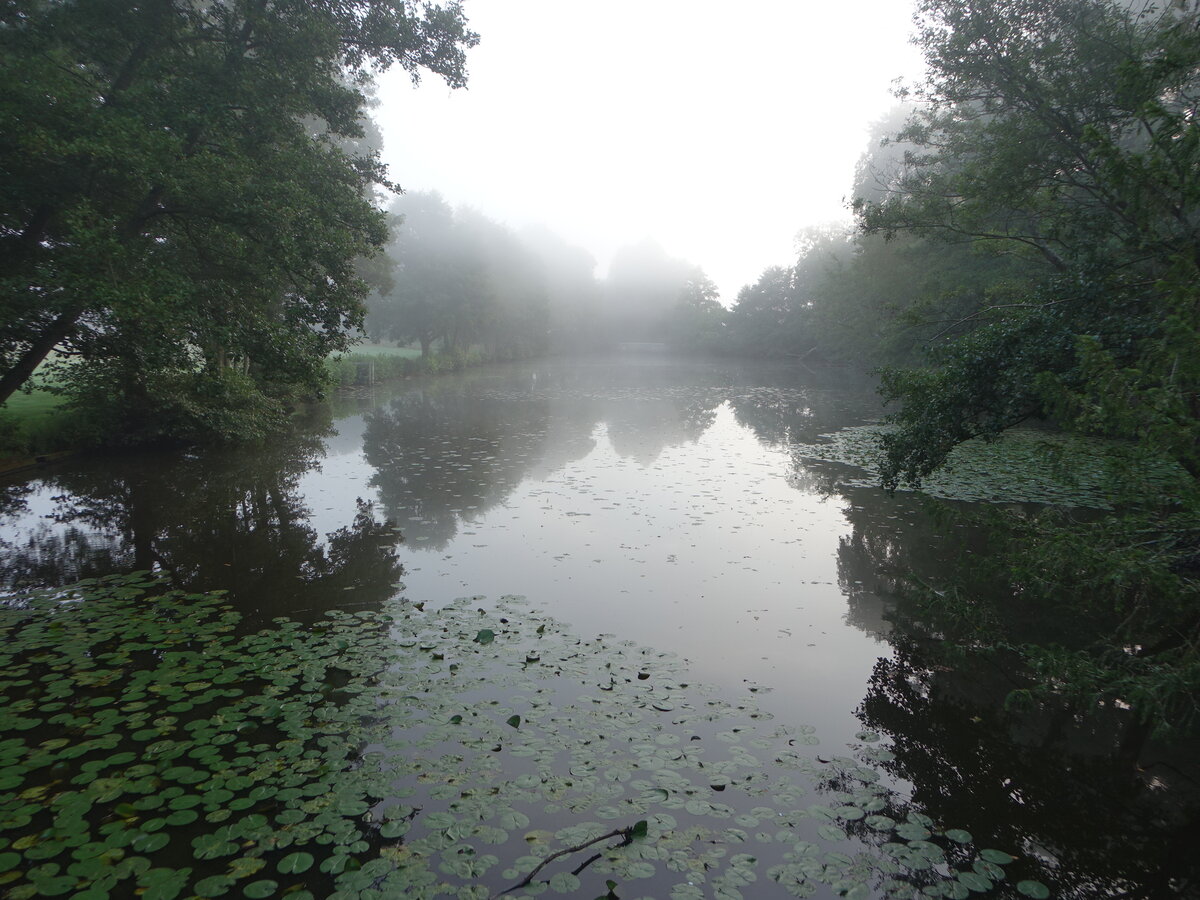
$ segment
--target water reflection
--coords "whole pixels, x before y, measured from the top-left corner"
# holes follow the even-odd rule
[[[650,468],[666,449],[695,443],[712,427],[722,404],[728,404],[739,423],[749,428],[767,445],[809,440],[844,423],[848,413],[846,388],[794,388],[795,371],[787,369],[749,369],[735,365],[667,365],[652,359],[638,359],[622,365],[545,366],[528,370],[477,372],[430,382],[396,396],[366,413],[362,452],[374,471],[371,480],[388,515],[400,523],[410,543],[425,550],[446,550],[463,525],[502,503],[526,477],[543,478],[595,452],[599,433],[618,456]],[[878,404],[862,389],[854,394],[861,411],[875,412]],[[826,379],[856,382],[842,373],[825,374]],[[799,471],[792,476],[797,487],[804,487]]]
[[[1196,884],[1200,874],[1192,849],[1200,832],[1194,748],[1150,745],[1135,768],[1122,758],[1122,740],[1129,723],[1120,711],[1098,710],[1086,715],[1064,708],[1009,708],[1008,695],[1022,684],[1018,673],[1001,660],[947,652],[937,639],[937,623],[919,612],[905,595],[906,587],[953,578],[970,580],[974,557],[981,553],[987,538],[977,525],[952,515],[956,505],[862,488],[839,488],[840,467],[815,466],[807,473],[841,495],[851,532],[838,540],[838,578],[848,601],[846,622],[876,631],[882,609],[888,624],[891,653],[878,659],[857,713],[865,729],[885,735],[892,757],[881,764],[897,781],[912,785],[912,803],[939,822],[972,822],[981,845],[1014,849],[1046,863],[1045,879],[1059,897],[1177,897],[1181,884]]]
[[[391,524],[379,520],[368,503],[361,503],[351,521],[322,537],[309,522],[310,510],[299,490],[300,478],[321,464],[324,432],[311,430],[254,450],[108,458],[65,466],[23,486],[27,507],[0,540],[4,556],[0,578],[7,589],[28,585],[53,585],[115,572],[150,570],[169,572],[180,585],[191,590],[226,590],[259,621],[275,615],[310,615],[338,604],[377,604],[390,597],[401,572],[395,546],[400,539]]]
[[[587,455],[593,445],[589,438],[591,423],[578,416],[557,417],[552,428],[548,400],[493,401],[481,388],[488,383],[467,379],[435,384],[400,396],[367,415],[363,443],[364,457],[374,470],[370,482],[377,490],[385,512],[401,525],[408,541],[432,549],[444,549],[458,532],[461,520],[474,518],[503,501],[535,466],[545,466],[551,458],[559,464]]]
[[[1195,841],[1200,830],[1194,811],[1194,785],[1175,783],[1178,772],[1169,766],[1154,766],[1138,774],[1113,762],[1114,734],[1095,721],[1086,729],[1055,715],[1015,720],[1000,713],[1004,684],[997,674],[966,662],[953,668],[931,664],[918,645],[901,640],[891,658],[880,658],[859,713],[864,725],[887,734],[894,759],[883,765],[894,776],[913,784],[913,802],[940,821],[977,821],[976,838],[985,827],[988,845],[1010,848],[1047,862],[1047,880],[1057,897],[1088,898],[1123,896],[1146,898],[1179,897],[1179,884],[1196,883]]]
[[[841,485],[847,470],[799,457],[791,448],[878,414],[876,399],[841,370],[803,376],[788,368],[630,363],[514,366],[396,387],[381,405],[358,397],[335,436],[316,429],[256,450],[75,462],[1,493],[3,584],[58,583],[114,571],[160,567],[196,589],[230,589],[250,620],[377,603],[393,595],[404,564],[409,597],[437,604],[461,595],[524,593],[585,636],[610,632],[690,658],[699,680],[727,685],[762,684],[762,706],[786,723],[810,722],[834,753],[864,727],[885,735],[895,786],[938,821],[969,827],[985,845],[1055,858],[1062,896],[1153,895],[1183,858],[1176,850],[1196,836],[1195,821],[1146,786],[1179,784],[1164,765],[1137,779],[1107,761],[1117,740],[1104,723],[1083,727],[1061,717],[1011,718],[1004,714],[1005,675],[932,658],[921,621],[905,616],[901,589],[911,573],[924,578],[968,562],[980,536],[969,529],[941,533],[918,498]]]

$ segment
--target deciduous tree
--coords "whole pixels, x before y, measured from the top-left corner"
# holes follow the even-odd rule
[[[1153,726],[1165,731],[1198,727],[1200,620],[1195,611],[1200,589],[1200,354],[1200,9],[1192,0],[1156,6],[1094,0],[924,0],[918,36],[931,73],[917,95],[928,105],[901,134],[913,147],[884,200],[861,205],[862,222],[869,232],[926,234],[1023,255],[1030,277],[1005,299],[978,308],[947,329],[924,368],[887,372],[883,392],[903,405],[893,418],[899,429],[885,439],[884,484],[918,480],[939,466],[953,446],[974,436],[992,437],[1025,418],[1048,418],[1065,427],[1118,440],[1111,460],[1127,486],[1117,516],[1086,526],[1051,515],[994,526],[1002,565],[992,581],[1000,592],[947,592],[930,598],[948,614],[948,631],[971,646],[1014,651],[1027,663],[1034,694],[1132,710],[1133,724],[1124,748],[1132,757]],[[1150,461],[1176,467],[1181,476],[1168,492],[1144,479]]]
[[[221,410],[241,408],[257,414],[224,424],[255,429],[295,388],[317,389],[324,354],[345,344],[345,332],[360,322],[365,285],[354,275],[353,260],[380,245],[386,237],[385,219],[369,200],[369,190],[387,179],[375,154],[354,152],[345,139],[361,136],[362,89],[372,71],[400,65],[414,76],[431,70],[456,87],[464,82],[464,50],[475,42],[457,3],[421,6],[404,0],[309,0],[305,2],[153,0],[149,2],[13,0],[0,16],[0,258],[4,267],[0,288],[0,401],[19,389],[53,349],[76,359],[66,372],[70,389],[132,400],[142,409],[144,426],[160,415],[194,431],[225,430]]]

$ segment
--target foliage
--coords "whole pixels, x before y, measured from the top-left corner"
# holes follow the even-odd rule
[[[603,312],[600,302],[600,285],[595,276],[596,260],[590,253],[569,243],[546,228],[540,226],[523,229],[519,235],[526,249],[539,263],[547,298],[549,322],[549,348],[556,352],[586,350],[592,348]]]
[[[791,267],[772,266],[765,269],[756,282],[740,289],[728,319],[731,343],[742,353],[756,352],[769,356],[785,355],[797,343],[790,332],[795,328],[800,315],[795,298],[794,271]]]
[[[240,0],[200,4],[171,0],[135,5],[106,0],[84,3],[6,3],[0,33],[0,70],[7,88],[0,103],[0,253],[4,261],[0,293],[0,399],[9,397],[55,347],[76,359],[60,389],[90,403],[104,398],[111,430],[153,424],[141,412],[123,423],[123,413],[145,406],[172,419],[152,428],[152,435],[180,426],[186,432],[263,430],[282,414],[295,391],[319,391],[327,351],[346,346],[345,330],[360,323],[365,287],[354,272],[354,260],[384,242],[386,222],[367,196],[374,185],[387,183],[376,155],[356,150],[370,71],[399,65],[414,75],[427,68],[454,86],[463,83],[463,50],[475,42],[456,3],[442,7],[376,0],[279,4]]]
[[[945,463],[956,446],[975,438],[993,438],[1021,421],[1045,418],[1074,431],[1120,439],[1110,463],[1121,478],[1111,496],[1118,515],[1085,527],[1067,517],[1013,518],[997,532],[1005,567],[994,576],[1004,596],[930,594],[931,604],[967,617],[971,645],[1013,651],[1030,666],[1036,694],[1084,704],[1129,705],[1146,728],[1193,730],[1200,674],[1194,662],[1200,624],[1193,611],[1200,532],[1196,531],[1200,376],[1194,350],[1200,340],[1196,295],[1200,260],[1200,128],[1197,124],[1200,5],[1130,6],[1099,0],[926,0],[920,5],[918,37],[931,73],[915,94],[924,103],[898,137],[910,148],[890,177],[887,196],[858,204],[867,233],[928,235],[1021,259],[1029,274],[965,312],[941,332],[924,368],[885,371],[883,394],[903,406],[890,418],[899,428],[884,436],[883,484],[918,483]],[[1167,466],[1187,474],[1168,491],[1145,477],[1146,469]],[[1046,625],[1046,635],[1035,638],[1024,626],[1030,619]]]
[[[965,242],[952,242],[914,231],[854,234],[839,226],[807,227],[796,237],[797,256],[792,266],[766,268],[757,283],[743,288],[731,313],[726,348],[743,355],[795,357],[805,361],[851,364],[864,369],[879,365],[919,363],[928,345],[965,329],[958,323],[970,322],[986,308],[1010,302],[1029,281],[1029,265],[1016,255]],[[914,145],[894,135],[911,106],[899,106],[874,126],[868,148],[859,161],[854,193],[860,205],[892,198],[897,174]]]
[[[592,257],[541,227],[518,233],[468,208],[454,209],[436,192],[414,192],[397,199],[392,207],[394,229],[384,265],[373,275],[378,285],[371,298],[368,330],[377,337],[420,344],[425,357],[438,347],[453,354],[478,350],[485,360],[506,360],[534,357],[550,351],[591,351],[609,349],[621,342],[664,342],[683,350],[713,350],[722,340],[723,311],[715,285],[698,267],[669,255],[651,240],[620,247],[603,282],[596,281]]]
[[[697,266],[667,253],[664,248],[651,238],[618,247],[610,262],[608,275],[603,284],[601,313],[593,341],[599,348],[625,342],[670,342],[676,338],[672,331],[680,300],[690,295],[689,305],[702,314],[708,300],[717,300],[707,278]],[[695,323],[686,313],[677,321]]]
[[[1179,316],[1195,272],[1197,235],[1190,211],[1197,201],[1197,136],[1191,117],[1194,61],[1200,52],[1192,8],[1137,16],[1098,0],[1062,0],[1049,4],[1014,1],[984,6],[948,0],[925,4],[926,23],[920,37],[934,73],[919,93],[930,105],[902,134],[922,151],[910,154],[889,200],[861,206],[866,229],[890,233],[903,229],[947,234],[988,245],[1024,247],[1031,265],[1042,264],[1042,281],[1015,302],[991,305],[963,321],[967,337],[936,353],[929,375],[894,375],[884,390],[889,397],[915,399],[901,416],[909,433],[926,432],[922,439],[893,446],[894,477],[921,478],[956,440],[997,432],[1018,419],[1064,410],[1064,397],[1096,396],[1094,372],[1102,355],[1117,369],[1159,361],[1152,378],[1167,382],[1163,340],[1179,345],[1187,319]],[[936,409],[929,396],[943,387],[959,396]],[[1004,384],[989,391],[983,382],[993,378]]]
[[[699,883],[731,899],[762,873],[783,894],[807,897],[824,885],[851,896],[912,896],[916,887],[949,897],[986,889],[1031,866],[1000,849],[974,850],[968,832],[936,824],[890,797],[867,762],[844,758],[814,760],[801,749],[817,742],[811,728],[769,727],[750,699],[731,703],[688,684],[670,656],[600,638],[584,642],[512,599],[487,612],[469,598],[436,611],[400,602],[383,611],[337,612],[308,628],[280,618],[270,627],[248,634],[218,596],[169,591],[141,573],[23,597],[1,611],[4,742],[0,742],[0,880],[12,897],[82,893],[92,896],[290,896],[495,897],[511,891],[574,893],[591,883],[645,883],[660,896],[696,897]],[[568,855],[608,836],[621,837],[578,865]],[[885,761],[889,752],[877,747],[863,757]],[[804,779],[824,794],[815,804]]]
[[[392,206],[393,236],[386,250],[390,270],[386,285],[371,298],[369,328],[376,336],[420,343],[423,358],[431,355],[435,343],[452,357],[480,346],[489,359],[509,359],[529,356],[545,350],[548,333],[547,304],[540,263],[508,229],[470,210],[455,211],[435,192],[416,192],[399,197]]]
[[[724,338],[725,310],[719,300],[719,291],[714,283],[698,269],[693,277],[680,289],[678,299],[668,318],[667,333],[671,346],[681,350],[711,352],[720,348]]]

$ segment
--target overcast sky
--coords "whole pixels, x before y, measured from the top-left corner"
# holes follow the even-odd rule
[[[849,218],[845,208],[855,163],[867,144],[867,126],[893,106],[892,79],[917,77],[921,60],[910,42],[911,0],[857,0],[849,3],[777,0],[466,0],[465,9],[481,44],[468,54],[469,88],[453,92],[432,76],[414,90],[403,73],[391,73],[381,81],[379,118],[392,178],[408,190],[438,190],[454,205],[467,204],[515,228],[538,221],[595,255],[600,275],[617,246],[650,236],[670,253],[701,265],[720,288],[726,305],[768,265],[789,263],[799,228]]]

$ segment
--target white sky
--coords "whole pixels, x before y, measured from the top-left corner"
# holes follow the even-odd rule
[[[792,261],[794,236],[801,227],[844,219],[855,163],[866,146],[868,125],[893,106],[892,79],[920,75],[920,58],[909,42],[912,0],[738,0],[465,0],[466,13],[481,42],[468,56],[469,88],[452,92],[435,76],[413,90],[403,72],[390,73],[381,81],[379,118],[392,178],[407,190],[439,190],[453,205],[469,205],[515,228],[538,221],[596,256],[600,276],[617,246],[651,236],[670,253],[700,265],[719,286],[726,304],[767,266]]]

